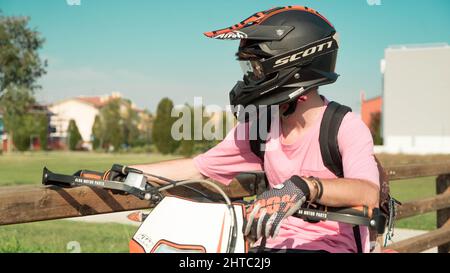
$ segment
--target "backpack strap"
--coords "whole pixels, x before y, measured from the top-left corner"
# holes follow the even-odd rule
[[[260,118],[258,121],[253,122],[251,126],[249,131],[250,139],[250,147],[252,152],[260,158],[263,163],[264,161],[265,148],[264,146],[267,141],[269,132],[270,132],[271,126],[271,112],[268,108],[267,111],[267,131],[262,132],[262,135],[259,129],[260,122]],[[252,132],[256,132],[256,138],[252,138]]]
[[[354,227],[353,225],[353,231],[355,242],[357,249],[357,253],[363,253],[362,245],[361,234],[359,225],[355,225]]]
[[[324,165],[333,173],[340,178],[344,177],[343,170],[342,162],[342,158],[340,153],[337,139],[339,128],[341,124],[344,117],[347,113],[353,111],[349,107],[342,105],[336,102],[330,102],[327,107],[323,116],[320,129],[320,133],[319,140],[321,153]]]
[[[320,129],[319,141],[322,158],[324,165],[339,178],[344,178],[342,159],[339,149],[338,140],[338,132],[343,119],[347,113],[353,111],[348,107],[335,102],[330,102],[327,107],[323,116]],[[363,253],[361,238],[360,227],[356,224],[353,229],[354,238],[358,253]]]

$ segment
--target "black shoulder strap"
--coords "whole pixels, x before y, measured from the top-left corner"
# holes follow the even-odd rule
[[[363,253],[362,242],[361,238],[361,234],[360,227],[357,225],[356,225],[352,227],[354,235],[355,242],[357,249],[357,253]]]
[[[347,113],[353,111],[349,107],[342,105],[336,102],[330,102],[327,107],[323,116],[320,129],[319,141],[322,158],[324,165],[332,172],[338,177],[343,177],[343,171],[342,160],[341,155],[339,151],[338,141],[337,139],[339,128],[341,124],[344,117]]]
[[[326,109],[321,123],[319,140],[322,158],[324,165],[339,178],[344,177],[342,159],[339,149],[338,140],[337,138],[340,126],[344,117],[347,113],[353,111],[348,107],[335,102],[330,102]],[[357,253],[363,253],[360,229],[356,224],[353,228],[355,242],[357,249]]]
[[[260,121],[265,120],[263,119],[258,119],[258,121],[253,122],[250,131],[249,136],[250,134],[250,147],[252,152],[256,155],[264,162],[264,154],[265,148],[264,146],[267,140],[268,136],[268,132],[270,132],[271,124],[271,113],[269,109],[267,111],[267,115],[266,119],[267,123],[267,132],[263,132],[263,134],[262,135],[259,129]],[[256,132],[256,139],[251,137],[255,134],[251,132]]]

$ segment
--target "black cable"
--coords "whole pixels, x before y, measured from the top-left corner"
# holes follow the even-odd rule
[[[186,181],[184,180],[178,180],[180,181],[171,180],[171,179],[156,175],[144,172],[142,172],[144,175],[153,177],[163,181],[167,182],[171,184],[176,185],[177,182]],[[188,189],[194,192],[211,201],[218,201],[214,199],[213,199],[206,194],[201,191],[194,188],[190,186],[186,185],[180,185],[180,186]]]

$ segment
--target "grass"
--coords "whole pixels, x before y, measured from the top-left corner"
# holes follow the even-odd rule
[[[75,221],[58,220],[6,226],[0,227],[0,253],[25,253],[34,252],[43,253],[64,253],[77,251],[77,245],[81,252],[88,253],[100,252],[107,253],[128,252],[128,242],[138,228],[130,225],[114,224],[101,224],[87,223]]]
[[[0,155],[0,186],[5,186],[29,184],[41,184],[42,169],[46,165],[51,171],[59,173],[70,174],[80,169],[85,169],[102,171],[110,168],[113,163],[118,163],[127,165],[143,163],[151,163],[175,158],[174,156],[155,154],[112,154],[88,152],[28,152],[24,153],[17,153]]]
[[[391,195],[395,198],[402,202],[404,202],[431,197],[435,195],[435,181],[436,177],[426,177],[424,178],[420,178],[404,180],[394,181],[391,182]],[[397,221],[395,227],[400,228],[414,229],[423,230],[432,230],[436,228],[436,213],[434,212],[429,213]]]

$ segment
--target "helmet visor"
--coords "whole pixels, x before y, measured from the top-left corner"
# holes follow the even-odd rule
[[[263,68],[260,61],[255,59],[253,60],[240,60],[239,62],[243,73],[244,79],[244,81],[254,82],[258,82],[265,79]]]

